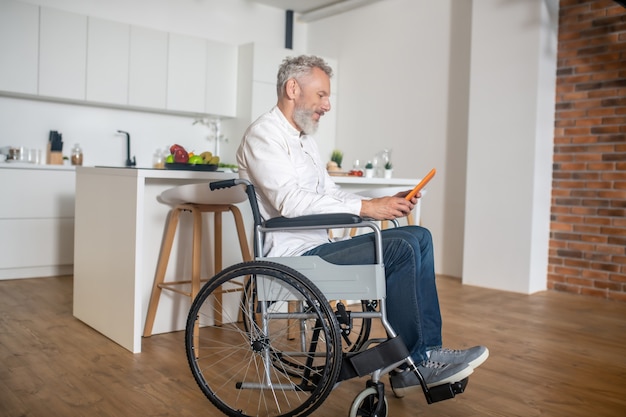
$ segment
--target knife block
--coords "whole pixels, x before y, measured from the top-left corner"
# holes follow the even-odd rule
[[[51,145],[49,142],[47,146],[46,157],[46,163],[52,165],[63,165],[63,157],[62,152],[56,151],[51,151]]]

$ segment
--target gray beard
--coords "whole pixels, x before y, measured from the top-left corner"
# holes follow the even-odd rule
[[[318,128],[319,122],[312,119],[314,112],[305,109],[301,109],[295,108],[293,116],[294,120],[304,134],[311,135],[315,134]]]

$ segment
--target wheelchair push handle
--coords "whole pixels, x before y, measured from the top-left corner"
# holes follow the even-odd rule
[[[256,195],[253,184],[249,181],[245,179],[235,178],[237,179],[230,179],[211,182],[209,186],[212,191],[225,188],[229,188],[238,185],[245,185],[247,195],[252,211],[253,218],[255,226],[261,225],[261,217],[257,202]]]
[[[226,179],[228,180],[215,181],[210,183],[209,186],[211,190],[221,189],[225,188],[229,188],[239,184],[252,185],[249,181],[241,179]]]

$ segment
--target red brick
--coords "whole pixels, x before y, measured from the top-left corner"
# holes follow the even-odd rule
[[[582,269],[581,274],[582,277],[597,280],[608,280],[610,275],[609,273],[604,271],[587,270],[583,270]]]
[[[599,108],[595,109],[589,109],[587,112],[588,115],[592,117],[603,116],[611,116],[615,114],[616,112],[614,108]]]
[[[596,171],[613,171],[615,166],[615,164],[610,162],[593,162],[588,164],[587,165],[587,169],[588,169]]]
[[[623,283],[626,283],[626,275],[622,274],[618,274],[612,273],[614,274],[610,274],[610,276],[609,280],[611,281]]]
[[[613,262],[622,265],[626,265],[626,256],[617,255],[613,255],[611,261]]]
[[[595,288],[607,290],[612,291],[621,291],[622,287],[622,285],[618,283],[614,283],[605,281],[594,281],[594,284],[593,282]]]

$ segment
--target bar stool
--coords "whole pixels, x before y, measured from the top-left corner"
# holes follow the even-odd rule
[[[222,270],[222,212],[232,212],[237,232],[241,254],[244,261],[250,261],[251,257],[242,216],[240,210],[235,204],[248,200],[243,187],[233,187],[211,191],[208,183],[180,185],[166,190],[157,198],[160,202],[174,206],[169,213],[165,227],[150,300],[146,318],[143,336],[147,337],[151,336],[160,297],[163,290],[168,290],[190,297],[192,301],[200,290],[201,283],[208,280],[200,278],[202,246],[202,213],[214,213],[214,274]],[[166,272],[180,216],[184,212],[190,212],[193,217],[193,225],[191,267],[191,279],[178,279],[170,281],[165,281]],[[189,291],[179,288],[182,284],[190,287]],[[216,322],[222,323],[222,316],[215,317]],[[216,302],[222,303],[219,298]]]

